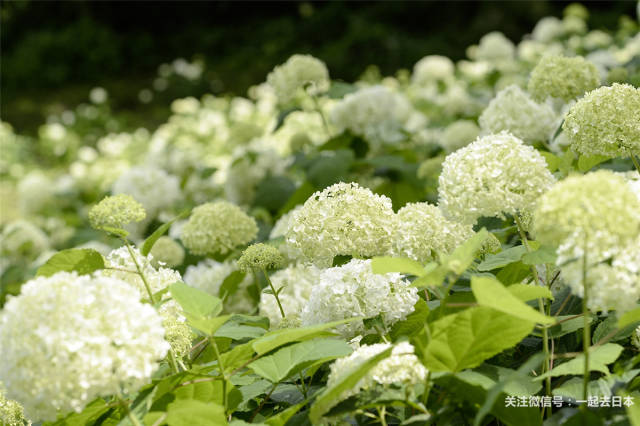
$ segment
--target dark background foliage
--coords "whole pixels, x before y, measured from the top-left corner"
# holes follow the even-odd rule
[[[417,60],[428,54],[443,54],[455,60],[465,57],[465,49],[489,31],[499,30],[515,41],[530,31],[539,19],[547,15],[560,16],[568,1],[462,2],[458,1],[388,2],[259,2],[224,1],[215,2],[101,1],[76,0],[59,2],[29,1],[5,1],[2,5],[2,117],[14,125],[18,131],[31,132],[52,109],[69,108],[85,100],[89,89],[98,85],[109,89],[113,107],[138,111],[137,93],[153,79],[159,64],[181,57],[188,59],[199,57],[206,62],[206,85],[192,88],[196,96],[206,92],[243,94],[250,85],[262,82],[273,66],[284,61],[293,53],[309,53],[326,61],[333,78],[354,80],[371,64],[378,65],[383,75],[391,74],[402,68],[410,69]],[[586,2],[591,13],[590,28],[615,28],[620,14],[634,15],[635,2],[631,1]],[[161,110],[151,111],[154,106],[145,106],[143,113],[160,120],[165,115]]]

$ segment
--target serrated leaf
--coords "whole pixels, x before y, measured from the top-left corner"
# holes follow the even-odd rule
[[[431,332],[431,338],[422,349],[424,365],[433,372],[442,371],[455,372],[478,366],[485,360],[517,344],[533,330],[534,322],[520,319],[488,307],[472,307],[461,312],[446,316],[429,325]]]
[[[377,365],[381,361],[390,355],[393,348],[391,347],[361,363],[354,371],[335,384],[331,387],[324,390],[316,399],[310,410],[309,417],[312,424],[317,424],[322,416],[339,401],[340,395],[345,391],[354,387],[367,372]]]
[[[100,253],[92,249],[67,249],[54,254],[49,260],[37,270],[36,276],[50,276],[58,272],[76,272],[81,275],[85,275],[104,268],[104,259]]]
[[[623,328],[628,325],[640,322],[640,307],[638,307],[621,315],[617,323],[617,328]]]
[[[175,282],[169,288],[170,292],[174,300],[180,304],[184,312],[199,317],[214,317],[220,313],[222,309],[222,304],[221,300],[203,291],[190,286],[182,282]]]
[[[272,350],[289,343],[299,341],[308,340],[315,337],[322,336],[327,336],[334,335],[329,330],[339,325],[345,324],[353,321],[362,320],[361,316],[323,324],[291,329],[282,329],[269,332],[260,338],[253,341],[252,346],[257,354],[262,355]]]
[[[442,264],[452,272],[459,275],[466,271],[473,262],[480,248],[488,236],[488,231],[484,228],[483,228],[448,255],[443,259]]]
[[[177,216],[168,222],[165,223],[156,229],[144,242],[140,250],[140,251],[143,256],[147,256],[159,238],[163,236],[176,221],[188,216],[190,214],[190,210],[185,210]]]
[[[532,300],[539,298],[546,298],[554,301],[553,293],[546,287],[536,285],[522,284],[512,284],[505,288],[511,293],[511,294],[520,300],[524,302]]]
[[[489,271],[500,268],[518,261],[527,253],[527,249],[522,245],[518,246],[512,247],[495,254],[488,254],[485,258],[478,266],[478,271]]]
[[[425,270],[422,264],[412,259],[397,257],[374,257],[371,262],[372,271],[376,274],[384,274],[394,272],[416,276],[420,277],[425,275]]]
[[[607,365],[614,362],[622,352],[623,348],[620,344],[608,343],[601,346],[591,348],[589,355],[589,371],[598,371],[606,374],[610,374]],[[550,371],[537,377],[535,380],[542,380],[547,377],[554,377],[566,375],[582,375],[584,372],[584,354],[580,354],[575,358],[559,365],[555,367]]]
[[[168,405],[166,420],[169,426],[191,426],[195,425],[206,426],[218,426],[227,424],[224,408],[220,405],[209,402],[206,403],[198,400],[180,399],[173,402]]]
[[[509,292],[509,290],[498,281],[491,278],[474,276],[471,280],[471,287],[477,302],[480,306],[485,306],[505,313],[517,318],[542,324],[551,324],[555,323],[555,319],[541,313],[525,303]]]
[[[278,383],[297,371],[302,367],[309,363],[320,360],[331,360],[343,356],[349,355],[352,351],[351,347],[345,342],[341,340],[329,338],[321,338],[306,341],[281,348],[273,354],[260,358],[248,365],[255,373],[269,380],[274,383]]]
[[[523,264],[528,265],[554,264],[557,258],[557,256],[555,248],[548,246],[542,246],[536,250],[529,253],[524,254],[521,259]]]
[[[612,157],[597,155],[588,156],[584,155],[581,155],[578,160],[578,170],[583,173],[588,171],[597,165],[610,159]]]
[[[617,319],[615,315],[610,315],[597,326],[593,334],[592,343],[595,344],[609,335],[608,340],[614,342],[630,337],[636,328],[635,324],[630,324],[619,330],[617,326]]]

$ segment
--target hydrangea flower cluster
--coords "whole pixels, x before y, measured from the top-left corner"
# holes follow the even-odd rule
[[[168,268],[172,268],[182,264],[185,256],[184,250],[180,244],[168,236],[162,236],[156,241],[151,250],[150,254],[152,258],[152,263],[154,267],[166,266]]]
[[[307,304],[302,312],[301,318],[303,325],[309,325],[318,324],[360,316],[366,318],[381,316],[385,326],[390,326],[396,322],[405,319],[414,309],[414,305],[418,301],[417,288],[413,286],[398,273],[374,274],[371,267],[371,260],[354,259],[344,265],[323,270],[319,277],[317,284],[313,288]],[[346,338],[351,338],[366,331],[362,321],[355,321],[335,328]]]
[[[292,100],[295,96],[298,90],[302,88],[307,89],[310,94],[314,94],[321,93],[328,90],[330,83],[328,70],[325,64],[320,60],[309,55],[301,55],[297,54],[292,56],[283,64],[275,67],[273,71],[267,76],[267,83],[272,86],[278,98],[281,103],[286,103]]]
[[[474,224],[478,218],[483,216],[504,218],[504,214],[513,214],[533,209],[538,198],[556,181],[548,169],[546,161],[539,152],[509,133],[503,132],[498,134],[485,136],[447,156],[443,164],[443,169],[439,179],[439,186],[438,190],[439,204],[446,216],[468,224]]]
[[[423,263],[437,258],[441,255],[450,253],[459,245],[472,236],[474,232],[471,225],[462,224],[445,218],[438,207],[425,203],[409,203],[397,212],[397,226],[394,235],[394,254],[408,257]]]
[[[88,216],[92,227],[96,229],[104,229],[105,227],[120,228],[132,222],[139,222],[146,218],[146,212],[143,206],[134,199],[131,195],[125,194],[118,194],[118,195],[106,197],[102,200],[90,210]]]
[[[440,145],[449,153],[453,152],[467,145],[476,139],[480,134],[481,130],[475,122],[471,120],[458,120],[446,127],[440,139]]]
[[[24,417],[24,409],[16,400],[6,399],[4,386],[0,382],[0,424],[8,426],[22,426],[26,425],[31,426],[31,422]]]
[[[181,194],[179,185],[179,181],[177,177],[169,174],[162,169],[154,167],[134,167],[121,174],[119,178],[115,181],[112,187],[113,194],[129,194],[143,205],[147,213],[149,218],[155,217],[162,209],[170,207],[181,198]]]
[[[321,270],[313,265],[307,265],[299,264],[297,265],[292,265],[284,269],[277,271],[270,276],[270,279],[276,289],[284,288],[279,293],[279,298],[289,324],[300,320],[300,315],[310,296],[313,287],[317,284]],[[281,324],[282,316],[279,310],[275,297],[271,294],[262,293],[259,305],[259,315],[268,317],[272,328],[276,328]]]
[[[393,384],[404,385],[413,385],[424,382],[428,372],[414,353],[414,348],[409,342],[401,342],[394,345],[390,356],[382,360],[367,373],[354,387],[343,392],[338,399],[342,400],[378,385],[389,385]],[[327,386],[331,387],[342,380],[369,359],[392,347],[388,342],[370,345],[362,345],[349,355],[338,359],[331,366]]]
[[[194,208],[188,222],[182,229],[181,239],[185,246],[194,254],[201,255],[220,253],[225,254],[232,250],[253,240],[257,236],[258,228],[255,220],[235,205],[224,200],[211,203],[207,203]]]
[[[391,247],[391,238],[394,226],[395,218],[390,198],[374,194],[369,189],[363,188],[355,183],[339,183],[313,194],[300,209],[292,214],[286,236],[288,242],[302,251],[307,258],[317,264],[330,265],[335,255],[347,255],[368,257],[387,253]]]
[[[556,114],[548,104],[541,104],[536,102],[524,91],[519,86],[510,85],[498,93],[483,112],[479,119],[480,126],[486,133],[498,133],[502,131],[508,131],[515,136],[528,143],[548,140],[557,126]]]
[[[549,97],[558,98],[565,101],[569,101],[578,97],[586,92],[594,89],[599,86],[600,82],[599,72],[594,64],[581,57],[544,56],[536,66],[531,73],[528,85],[528,90],[536,100],[545,100]]]
[[[237,263],[238,269],[245,272],[249,272],[254,268],[265,270],[268,269],[276,269],[280,267],[284,264],[284,258],[277,248],[267,244],[262,243],[258,243],[250,246],[243,252]]]
[[[447,82],[453,78],[455,70],[455,66],[452,61],[448,57],[437,55],[428,55],[419,60],[414,66],[412,76],[412,84],[423,85],[441,82]]]
[[[150,381],[152,373],[158,368],[158,361],[164,358],[169,348],[160,316],[151,305],[141,303],[136,290],[129,284],[115,278],[80,276],[74,273],[60,272],[52,276],[35,278],[23,285],[19,296],[10,298],[0,313],[0,349],[3,361],[0,365],[0,380],[7,386],[7,396],[23,403],[26,416],[34,420],[55,420],[58,413],[79,412],[96,397],[117,394],[122,391],[131,394]]]
[[[571,142],[571,147],[574,151],[584,155],[601,155],[613,157],[625,157],[632,153],[640,156],[640,89],[628,84],[621,84],[615,83],[611,86],[601,87],[588,93],[571,108],[564,121],[563,128]]]
[[[404,130],[412,112],[412,107],[404,96],[383,86],[371,86],[347,95],[332,108],[330,114],[330,121],[340,130],[346,129],[354,134],[364,137],[371,145],[373,150],[379,149],[381,145],[396,143],[406,138]]]
[[[564,255],[558,258],[558,265],[570,259],[582,258],[586,251],[589,262],[601,261],[613,255],[619,248],[628,245],[640,232],[640,202],[624,178],[610,171],[601,170],[584,175],[571,176],[557,183],[541,197],[534,213],[533,231],[537,240],[560,248],[559,253]]]

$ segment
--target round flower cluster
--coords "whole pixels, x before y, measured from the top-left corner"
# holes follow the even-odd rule
[[[45,233],[38,227],[32,223],[26,220],[19,219],[6,224],[0,236],[2,254],[6,256],[33,258],[48,250],[50,246],[49,239]]]
[[[501,61],[513,59],[515,52],[515,46],[502,32],[494,31],[483,36],[480,40],[479,44],[475,50],[473,50],[472,59],[487,61]]]
[[[468,120],[458,120],[446,127],[440,140],[440,144],[446,151],[450,153],[469,144],[479,136],[480,132],[480,128],[476,125],[474,121]]]
[[[536,66],[531,73],[528,85],[528,90],[536,100],[545,100],[549,97],[558,98],[568,101],[576,98],[586,92],[594,89],[600,85],[600,79],[598,71],[594,64],[581,57],[544,56]]]
[[[393,384],[406,385],[413,385],[425,382],[427,371],[414,353],[414,348],[409,342],[401,342],[394,345],[390,356],[382,360],[376,365],[352,388],[345,391],[338,398],[342,400],[378,385],[389,385]],[[370,345],[362,345],[349,355],[338,359],[331,365],[327,386],[330,387],[341,381],[364,363],[392,346],[389,342]]]
[[[162,324],[165,330],[165,339],[170,345],[173,352],[178,358],[182,358],[188,355],[192,346],[191,342],[196,337],[190,326],[187,324],[186,319],[182,314],[182,308],[173,300],[168,300],[161,305],[158,310],[163,319]]]
[[[187,223],[182,229],[181,239],[187,249],[197,255],[202,255],[219,253],[225,254],[237,247],[246,244],[256,238],[258,231],[256,221],[237,206],[226,201],[218,201],[211,203],[206,203],[194,208]]]
[[[143,205],[150,219],[156,216],[162,209],[170,207],[181,198],[181,194],[178,177],[169,174],[161,168],[149,167],[134,167],[123,173],[114,183],[111,190],[115,194],[130,194]]]
[[[24,418],[24,408],[17,401],[5,398],[5,393],[6,391],[0,382],[0,424],[8,426],[23,426],[26,424],[31,426],[31,422]]]
[[[169,268],[172,268],[182,264],[185,256],[185,252],[181,245],[171,238],[167,236],[162,236],[156,241],[151,250],[150,254],[153,259],[152,264],[156,267],[165,266]]]
[[[505,213],[512,214],[533,209],[538,198],[554,183],[555,179],[548,169],[545,159],[533,147],[525,145],[521,140],[506,132],[485,136],[447,156],[443,164],[443,170],[439,178],[439,204],[446,216],[465,223],[474,224],[479,217],[486,216],[504,218]]]
[[[232,272],[236,271],[236,262],[231,260],[220,262],[211,259],[207,259],[195,265],[190,266],[186,269],[184,277],[184,282],[193,287],[206,292],[216,297],[224,298],[224,308],[225,312],[234,313],[248,313],[252,311],[254,307],[253,303],[248,294],[247,289],[252,283],[252,277],[248,273],[243,280],[239,283],[237,291],[230,296],[220,294],[220,288],[224,281]]]
[[[324,92],[329,89],[330,83],[328,70],[324,62],[312,56],[296,54],[292,56],[283,64],[275,67],[273,71],[267,76],[267,82],[274,90],[278,99],[282,103],[286,103],[292,100],[299,89],[303,88],[313,95]]]
[[[289,220],[293,217],[294,213],[300,209],[303,205],[298,205],[298,206],[284,214],[276,221],[269,235],[270,239],[284,238],[289,226]],[[295,261],[303,257],[301,251],[289,243],[284,239],[284,242],[279,245],[278,248],[287,261]]]
[[[571,176],[557,183],[541,197],[534,213],[533,230],[537,240],[543,243],[560,247],[558,265],[570,259],[581,258],[586,253],[589,262],[601,261],[611,256],[621,247],[625,246],[640,233],[640,201],[622,176],[606,170],[601,170],[584,175]]]
[[[344,265],[323,270],[311,292],[308,303],[303,310],[301,318],[304,325],[318,324],[355,317],[371,318],[380,315],[385,326],[390,326],[396,322],[403,319],[414,310],[414,305],[418,301],[417,288],[413,286],[398,273],[378,274],[373,273],[370,260],[354,259]],[[365,327],[363,321],[355,321],[335,328],[347,339],[365,332]]]
[[[586,155],[601,155],[613,157],[627,156],[631,153],[640,156],[640,89],[627,84],[614,83],[612,86],[599,88],[588,93],[571,108],[565,119],[563,128],[571,142],[571,146],[574,151]]]
[[[348,255],[366,257],[385,254],[391,249],[391,238],[395,221],[391,200],[385,196],[373,194],[369,189],[363,188],[355,183],[338,183],[312,195],[299,210],[295,211],[290,219],[286,237],[288,242],[301,250],[304,255],[316,264],[330,265],[335,255]]]
[[[474,234],[473,230],[471,225],[466,225],[446,219],[436,206],[425,203],[409,203],[397,212],[397,226],[394,236],[394,255],[406,256],[423,263],[437,258],[441,255],[450,253],[459,245]]]
[[[105,227],[120,228],[129,223],[142,221],[146,216],[145,208],[130,195],[126,194],[118,194],[118,195],[106,197],[90,209],[88,216],[92,227],[96,229],[102,229]]]
[[[414,65],[412,77],[412,84],[423,85],[440,81],[447,81],[453,78],[454,76],[455,67],[452,61],[448,57],[437,55],[430,55],[422,58]]]
[[[537,103],[524,91],[519,86],[511,85],[500,91],[483,112],[479,119],[480,126],[486,133],[498,133],[502,131],[508,131],[515,136],[528,143],[532,143],[536,141],[547,141],[557,126],[555,113],[549,105]]]
[[[263,270],[270,269],[276,269],[280,267],[284,264],[284,258],[277,248],[267,244],[262,243],[258,243],[250,246],[246,249],[243,252],[237,263],[238,269],[245,272],[249,272],[254,268]]]
[[[293,265],[284,269],[277,271],[269,277],[275,289],[283,288],[278,295],[287,319],[291,321],[299,320],[300,315],[310,296],[312,289],[316,285],[321,270],[311,265]],[[268,317],[272,328],[278,327],[282,320],[282,316],[280,312],[275,298],[272,294],[262,293],[259,306],[260,315]]]
[[[115,278],[80,276],[74,273],[60,272],[52,276],[35,278],[22,286],[20,295],[9,299],[0,315],[0,352],[3,361],[0,365],[0,379],[7,387],[7,396],[23,403],[26,416],[34,420],[55,420],[58,413],[79,412],[95,397],[134,392],[150,381],[152,373],[158,368],[158,361],[164,358],[170,346],[165,340],[162,319],[151,305],[140,303],[136,290],[131,285]]]
[[[372,146],[373,150],[378,149],[383,144],[388,143],[392,144],[405,139],[404,129],[413,109],[407,99],[402,95],[382,86],[371,86],[347,95],[332,108],[329,119],[341,130],[347,129],[356,135],[364,137]]]

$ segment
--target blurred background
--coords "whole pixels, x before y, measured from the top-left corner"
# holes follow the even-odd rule
[[[489,31],[499,30],[516,42],[532,30],[537,21],[544,16],[561,16],[569,1],[462,2],[458,1],[390,2],[175,2],[135,1],[121,2],[76,0],[63,2],[21,1],[2,2],[1,15],[2,59],[1,95],[1,116],[19,133],[33,135],[50,114],[55,114],[87,101],[91,89],[99,86],[107,90],[111,106],[126,127],[155,126],[168,118],[170,101],[178,97],[233,93],[243,95],[250,86],[264,81],[267,73],[294,53],[309,53],[325,61],[333,78],[351,81],[366,71],[388,75],[399,69],[411,69],[416,61],[428,54],[443,54],[455,60],[465,58],[465,49]],[[621,15],[635,16],[636,2],[632,1],[585,2],[591,13],[589,23],[591,29],[615,29]]]

